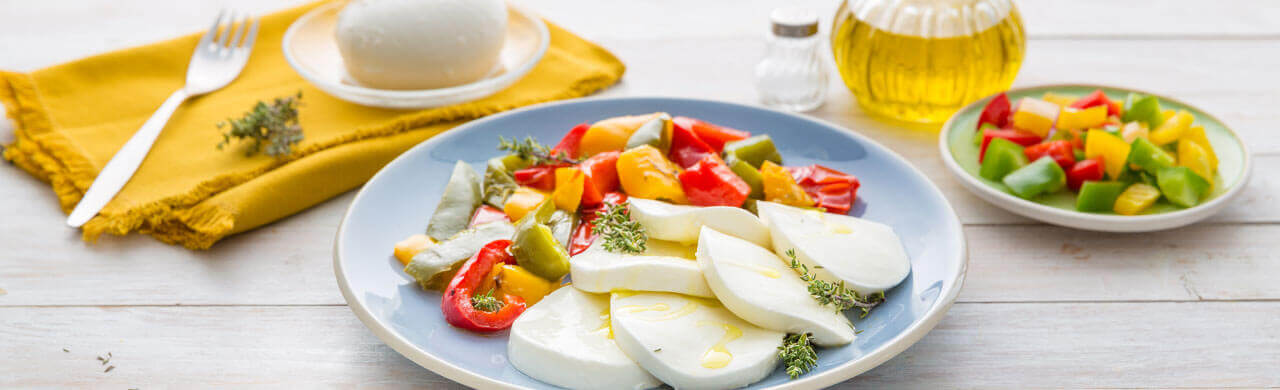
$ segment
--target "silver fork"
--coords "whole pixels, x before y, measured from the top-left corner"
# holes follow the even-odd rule
[[[146,156],[163,128],[176,109],[188,98],[212,92],[222,88],[235,79],[244,67],[250,55],[258,30],[258,20],[250,18],[248,14],[238,14],[224,9],[198,43],[188,67],[185,86],[168,97],[159,108],[107,163],[69,216],[66,222],[70,227],[79,227],[95,216],[120,190],[130,179]]]

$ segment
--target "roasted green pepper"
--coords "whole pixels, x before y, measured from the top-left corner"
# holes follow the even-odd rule
[[[1002,182],[1016,195],[1025,199],[1029,199],[1041,194],[1056,192],[1065,187],[1066,181],[1065,173],[1059,164],[1052,158],[1046,156],[1039,159],[1034,162],[1004,176]]]
[[[523,159],[516,155],[508,155],[501,157],[496,157],[488,161],[483,184],[483,202],[499,209],[503,208],[508,197],[514,192],[518,185],[510,173],[523,168],[528,164]]]
[[[1144,171],[1148,173],[1154,174],[1161,169],[1175,165],[1176,161],[1174,156],[1148,140],[1144,138],[1137,138],[1133,141],[1128,158],[1128,162],[1139,167]]]
[[[1157,183],[1162,195],[1172,203],[1184,207],[1191,207],[1197,205],[1202,197],[1210,188],[1210,183],[1187,167],[1165,167],[1157,172]]]
[[[442,241],[465,229],[475,208],[480,205],[482,196],[480,178],[473,168],[468,164],[460,160],[456,163],[438,204],[429,221],[425,234],[438,241]]]
[[[725,160],[730,169],[750,187],[751,191],[747,198],[754,199],[763,199],[763,178],[759,170],[744,161],[732,157]]]
[[[1153,96],[1145,96],[1134,93],[1130,93],[1125,100],[1123,113],[1120,119],[1124,122],[1138,121],[1145,122],[1151,130],[1158,127],[1164,120],[1161,108],[1158,99]]]
[[[411,261],[404,269],[406,273],[414,277],[422,288],[430,290],[443,288],[453,277],[458,267],[486,244],[492,241],[510,238],[515,231],[512,224],[504,220],[482,224],[462,231],[449,238],[414,255]]]
[[[1077,196],[1076,205],[1077,210],[1089,212],[1101,212],[1112,211],[1116,200],[1123,191],[1128,187],[1128,183],[1116,181],[1085,181],[1081,187]]]
[[[567,250],[557,239],[551,227],[547,225],[555,214],[556,209],[552,200],[548,199],[535,210],[528,213],[517,222],[510,250],[516,258],[518,265],[547,280],[556,281],[569,272],[569,256]]]
[[[665,155],[669,151],[671,143],[672,129],[671,118],[665,114],[661,114],[656,117],[646,122],[637,129],[628,139],[625,148],[628,150],[643,145],[650,145],[659,150]]]
[[[782,164],[782,158],[780,154],[777,150],[771,138],[767,135],[757,135],[746,139],[730,142],[725,144],[724,153],[726,159],[731,157],[748,163],[759,170],[764,161],[770,161],[780,165]]]
[[[1025,166],[1028,162],[1023,147],[1005,138],[992,138],[988,145],[986,156],[980,167],[980,176],[989,180],[998,181],[1002,180],[1007,174]]]

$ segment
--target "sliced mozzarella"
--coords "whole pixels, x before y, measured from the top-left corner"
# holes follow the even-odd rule
[[[724,306],[738,316],[760,327],[786,333],[811,333],[816,344],[824,346],[847,345],[855,339],[854,327],[847,318],[831,307],[821,305],[807,292],[807,284],[775,254],[750,242],[703,227],[698,243],[697,260],[709,285]]]
[[[778,363],[777,349],[782,343],[783,333],[759,328],[737,317],[713,300],[666,293],[623,293],[613,293],[611,300],[611,321],[616,343],[623,352],[656,377],[677,389],[738,388],[761,380],[774,370]]]
[[[573,284],[578,289],[589,292],[602,293],[625,290],[671,292],[704,297],[714,297],[713,293],[707,285],[694,258],[695,248],[668,241],[650,240],[646,243],[646,251],[640,255],[610,252],[601,247],[603,240],[597,239],[588,249],[570,259],[570,271]]]
[[[761,221],[745,209],[724,206],[704,207],[677,205],[650,199],[630,198],[630,216],[644,227],[650,238],[679,242],[692,245],[697,241],[700,227],[707,226],[727,234],[747,240],[766,248],[770,246],[770,232]]]
[[[607,295],[585,293],[573,288],[560,288],[524,312],[511,327],[507,354],[511,364],[526,375],[553,385],[574,389],[645,389],[655,387],[661,383],[624,354],[613,341],[609,318],[609,299]]]
[[[899,238],[890,226],[850,216],[801,209],[770,202],[759,201],[757,207],[760,217],[770,229],[774,252],[786,259],[786,250],[794,250],[798,261],[805,265],[820,278],[831,281],[844,280],[849,287],[863,294],[884,291],[900,283],[910,273],[910,261]]]

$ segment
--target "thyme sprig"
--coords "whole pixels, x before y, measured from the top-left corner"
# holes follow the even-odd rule
[[[503,302],[494,296],[494,289],[491,288],[490,290],[483,294],[474,296],[471,299],[472,306],[478,310],[488,312],[495,312],[499,310],[503,307]]]
[[[223,139],[216,147],[221,150],[235,138],[242,141],[247,140],[253,141],[245,150],[246,156],[252,156],[262,151],[271,156],[279,156],[292,154],[292,147],[302,141],[304,137],[299,122],[298,113],[299,101],[302,96],[300,90],[296,95],[275,98],[270,105],[260,101],[240,119],[230,119],[216,124],[217,128],[229,127],[228,131],[222,134]]]
[[[809,334],[804,333],[800,334],[789,334],[784,337],[783,345],[778,347],[778,355],[785,367],[785,371],[790,378],[794,379],[810,371],[816,364],[817,356]]]
[[[571,158],[563,151],[553,152],[551,147],[539,143],[531,137],[527,137],[523,140],[513,138],[509,140],[502,136],[499,136],[499,141],[498,150],[507,151],[518,156],[533,165],[556,164],[576,164],[580,161]]]
[[[628,208],[630,202],[624,202],[620,204],[606,204],[604,208],[598,212],[591,232],[603,240],[602,246],[606,251],[637,254],[642,253],[646,250],[647,235],[643,226],[638,222],[630,219]]]
[[[861,310],[860,318],[866,317],[871,310],[883,302],[885,298],[883,292],[864,296],[853,290],[846,287],[843,281],[832,283],[819,279],[811,273],[806,265],[799,263],[793,249],[788,249],[784,254],[790,258],[789,267],[798,271],[802,280],[808,284],[808,291],[821,305],[831,305],[839,312],[856,308]]]

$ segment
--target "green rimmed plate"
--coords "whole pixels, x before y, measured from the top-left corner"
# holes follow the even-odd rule
[[[1026,97],[1041,97],[1046,91],[1078,98],[1101,88],[1112,100],[1122,100],[1131,92],[1156,96],[1164,109],[1186,110],[1196,117],[1195,123],[1204,127],[1207,135],[1219,159],[1219,167],[1214,179],[1214,189],[1201,204],[1190,208],[1180,208],[1162,199],[1142,214],[1134,216],[1127,216],[1110,213],[1088,213],[1075,210],[1075,194],[1068,191],[1045,195],[1029,200],[1012,195],[1004,184],[980,177],[978,159],[979,147],[974,141],[977,122],[982,110],[992,97],[984,98],[961,109],[944,124],[940,136],[939,146],[945,164],[967,189],[992,204],[1020,215],[1053,224],[1087,230],[1126,232],[1154,231],[1179,227],[1207,218],[1220,210],[1243,189],[1251,175],[1252,160],[1247,148],[1238,135],[1217,118],[1200,109],[1173,98],[1147,92],[1108,86],[1081,84],[1058,84],[1013,89],[1007,92],[1011,102]]]

